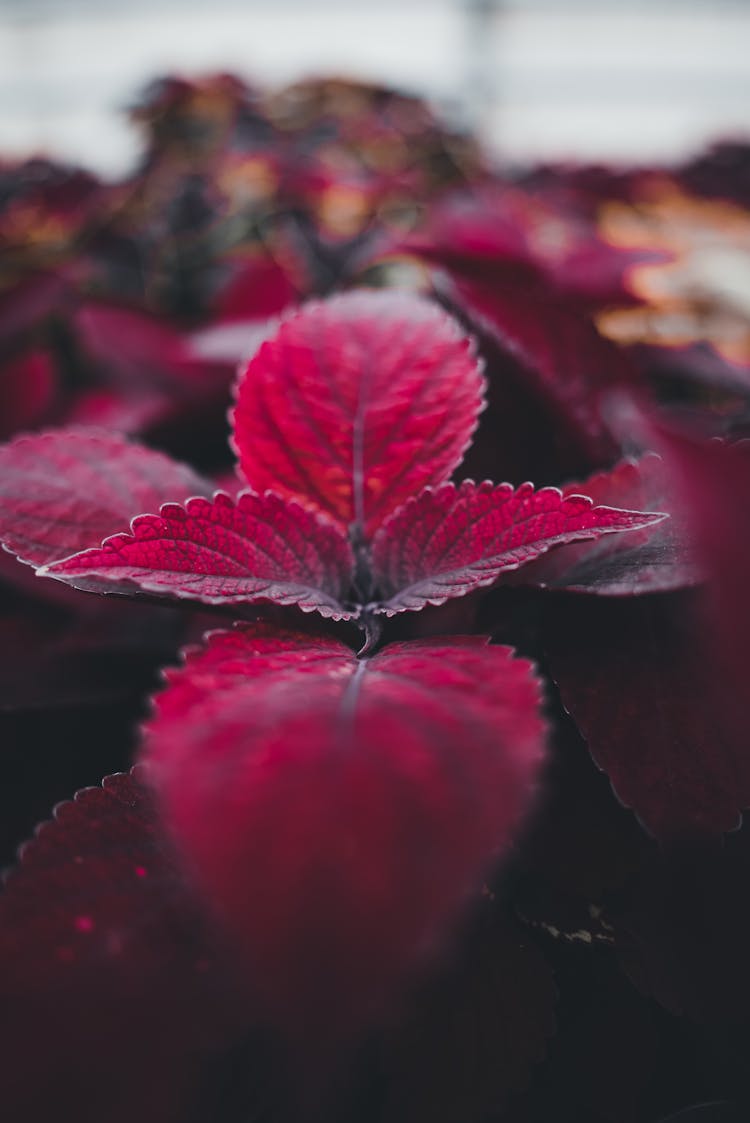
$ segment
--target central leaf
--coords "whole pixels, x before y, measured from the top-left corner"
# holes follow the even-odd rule
[[[268,489],[321,510],[346,527],[354,524],[369,538],[386,517],[423,486],[443,483],[459,463],[470,440],[483,404],[484,381],[470,341],[449,317],[434,305],[409,293],[358,291],[307,305],[266,341],[250,362],[238,386],[234,440],[243,474],[256,491]]]

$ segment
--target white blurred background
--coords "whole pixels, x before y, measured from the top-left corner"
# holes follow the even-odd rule
[[[668,161],[691,153],[713,138],[750,133],[750,3],[743,0],[293,0],[0,0],[0,156],[21,156],[37,151],[81,162],[105,174],[118,174],[130,168],[138,141],[121,112],[146,82],[171,70],[190,75],[226,69],[271,86],[323,72],[372,79],[427,95],[449,118],[473,125],[494,149],[510,159],[565,158]]]

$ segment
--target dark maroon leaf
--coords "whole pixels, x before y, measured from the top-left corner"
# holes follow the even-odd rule
[[[57,390],[55,368],[51,357],[47,351],[38,350],[29,352],[14,360],[0,365],[0,438],[5,439],[37,424],[45,418],[54,404]]]
[[[607,934],[607,919],[602,904],[609,892],[624,885],[642,867],[653,861],[656,846],[640,827],[633,815],[618,802],[606,775],[597,768],[573,722],[557,720],[551,747],[542,806],[525,836],[520,858],[529,886],[523,893],[523,912],[532,920],[530,905],[534,904],[533,918],[569,932],[584,928],[603,937]],[[576,914],[571,923],[563,922],[556,910],[558,903]]]
[[[211,493],[211,486],[188,468],[159,453],[131,444],[115,434],[94,430],[72,428],[21,437],[0,449],[0,539],[6,548],[28,564],[42,565],[94,545],[119,529],[138,513],[158,508],[166,499]]]
[[[171,322],[137,309],[110,304],[87,302],[76,310],[73,321],[79,344],[88,358],[94,361],[101,381],[114,385],[121,397],[130,402],[151,401],[153,410],[168,416],[188,407],[191,401],[222,398],[226,407],[232,372],[223,364],[204,360],[193,345],[190,337],[179,332]]]
[[[462,596],[476,588],[493,584],[502,572],[519,568],[557,545],[643,527],[661,520],[661,515],[599,506],[583,494],[564,495],[557,487],[537,490],[528,482],[515,489],[509,484],[464,482],[458,487],[450,482],[435,490],[427,489],[396,512],[375,536],[372,548],[374,579],[383,602],[377,609],[389,615],[428,604],[438,605],[455,596]]]
[[[122,533],[106,538],[102,545],[40,568],[38,574],[55,577],[88,591],[126,591],[135,587],[144,591],[218,605],[266,600],[281,604],[297,604],[301,609],[340,619],[350,616],[340,604],[351,583],[353,560],[350,544],[336,526],[295,503],[289,503],[269,492],[262,496],[244,490],[236,501],[219,491],[212,500],[196,497],[183,504],[164,503],[158,515],[140,515],[132,521],[132,533]]]
[[[458,464],[472,435],[482,403],[483,379],[470,341],[447,315],[429,302],[407,293],[360,290],[307,306],[282,325],[275,337],[263,343],[239,382],[234,437],[242,471],[254,490],[270,489],[319,509],[346,527],[354,522],[367,537],[410,496],[426,485],[442,483]]]
[[[182,1123],[216,1050],[230,1042],[242,1023],[223,962],[160,836],[151,798],[136,775],[115,775],[57,808],[55,820],[42,826],[24,850],[0,900],[0,1022],[3,1045],[3,1109],[15,1123],[37,1123],[52,1116],[90,1123],[131,1123],[135,1117],[151,1123]]]
[[[488,285],[455,273],[445,288],[447,298],[465,314],[475,327],[486,332],[518,360],[540,396],[554,408],[558,426],[584,455],[596,464],[612,459],[616,446],[603,417],[598,397],[607,389],[634,376],[630,363],[624,353],[598,333],[588,316],[580,310],[556,299],[553,293],[535,281],[526,286],[513,274],[499,284],[495,279]]]
[[[0,598],[0,713],[36,712],[43,710],[100,706],[117,700],[140,697],[144,690],[151,689],[158,666],[171,657],[182,636],[182,620],[167,609],[127,605],[116,599],[84,598],[70,590],[71,603],[31,599],[15,588]],[[61,755],[67,752],[67,746],[60,745]],[[24,568],[38,587],[42,585]]]
[[[705,624],[694,600],[673,596],[622,601],[583,601],[574,597],[550,607],[545,639],[550,669],[563,701],[584,736],[595,762],[607,773],[620,800],[635,811],[645,827],[659,838],[717,834],[737,827],[740,809],[750,804],[750,765],[743,737],[722,728],[719,697],[714,688],[711,648],[705,633]]]
[[[27,332],[39,322],[51,314],[65,309],[68,292],[68,281],[63,272],[39,272],[26,278],[3,293],[0,299],[0,342],[4,343],[10,339]]]
[[[73,323],[81,344],[88,355],[116,371],[123,381],[150,379],[155,382],[165,379],[176,366],[186,358],[186,345],[179,333],[167,322],[133,309],[100,303],[87,302],[76,309]]]
[[[717,440],[706,442],[661,428],[653,431],[674,474],[677,498],[682,507],[684,519],[695,542],[696,552],[709,581],[709,624],[717,661],[715,679],[726,683],[723,719],[740,737],[745,733],[748,715],[745,700],[748,667],[747,640],[750,629],[750,590],[748,584],[748,568],[750,564],[750,516],[747,509],[750,492],[750,441],[728,444]]]
[[[506,846],[529,800],[542,752],[543,730],[539,715],[539,688],[528,663],[513,660],[511,649],[488,646],[480,636],[391,645],[373,657],[359,660],[336,639],[280,632],[256,624],[232,633],[213,633],[205,649],[189,653],[185,669],[172,672],[147,730],[146,751],[166,820],[194,878],[228,928],[269,1016],[300,1040],[339,1042],[391,1010],[406,982],[446,937],[468,899]]]

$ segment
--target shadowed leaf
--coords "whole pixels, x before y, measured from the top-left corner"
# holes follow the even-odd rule
[[[586,494],[596,503],[622,508],[668,512],[670,517],[654,523],[624,537],[612,536],[584,543],[564,546],[527,567],[513,579],[513,583],[551,588],[560,588],[606,596],[620,596],[671,591],[701,582],[703,575],[686,530],[681,512],[676,511],[671,487],[662,460],[650,453],[638,461],[624,460],[608,471],[598,473],[581,482],[566,484],[562,489],[563,495]]]

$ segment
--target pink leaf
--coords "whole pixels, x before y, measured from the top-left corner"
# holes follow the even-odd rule
[[[492,584],[502,572],[519,568],[559,544],[647,526],[661,519],[662,515],[597,506],[585,495],[566,495],[556,488],[536,489],[528,482],[515,489],[509,484],[463,482],[460,486],[446,484],[434,491],[427,489],[396,512],[382,528],[373,542],[372,553],[375,582],[383,602],[377,610],[386,614],[422,608],[426,604],[441,604],[451,597],[462,596],[476,588]]]
[[[235,419],[235,441],[243,473],[255,491],[268,488],[322,510],[345,526],[354,523],[369,536],[395,508],[423,486],[443,482],[458,464],[468,444],[482,405],[483,379],[470,342],[439,308],[407,293],[358,291],[309,305],[283,325],[250,361],[239,387]]]
[[[212,487],[187,467],[161,454],[129,443],[119,436],[94,429],[75,428],[49,431],[19,438],[0,449],[0,539],[4,547],[28,564],[42,565],[91,546],[121,528],[134,514],[156,508],[168,498],[209,493]]]
[[[106,539],[100,547],[84,551],[40,569],[38,573],[56,577],[88,591],[109,591],[134,585],[147,592],[194,599],[211,604],[244,603],[259,600],[298,605],[305,611],[317,610],[323,615],[341,619],[348,615],[340,603],[351,583],[353,559],[348,541],[336,526],[294,503],[288,503],[269,492],[262,496],[245,490],[236,501],[219,491],[212,500],[191,497],[184,505],[165,503],[158,514],[144,514],[132,520],[132,533],[120,533]]]
[[[619,596],[670,591],[698,583],[702,578],[702,573],[688,538],[681,513],[676,511],[671,488],[662,461],[655,454],[648,454],[639,460],[623,460],[609,470],[594,475],[583,481],[565,485],[562,490],[565,496],[584,493],[596,502],[620,508],[667,511],[671,516],[624,537],[620,535],[564,546],[524,568],[512,583],[570,590],[608,596]]]
[[[542,756],[543,728],[539,713],[539,685],[529,664],[475,636],[394,645],[362,661],[335,639],[276,632],[258,625],[209,636],[207,648],[190,653],[184,669],[170,673],[168,689],[156,699],[156,714],[147,731],[146,752],[166,820],[196,880],[230,931],[269,1014],[291,1034],[313,1032],[338,1040],[383,1015],[435,942],[439,943],[510,838],[528,802]]]

